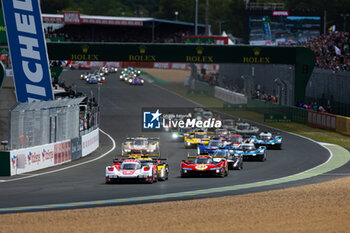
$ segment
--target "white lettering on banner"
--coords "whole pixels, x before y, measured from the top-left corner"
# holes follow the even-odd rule
[[[25,75],[27,76],[30,81],[35,82],[39,82],[41,81],[43,77],[43,72],[41,64],[35,63],[34,62],[36,70],[37,71],[33,72],[29,69],[29,62],[27,61],[22,61],[22,64]]]
[[[20,15],[19,13],[15,13],[15,16],[16,26],[18,30],[19,31],[28,33],[32,34],[36,34],[36,31],[34,18],[32,15],[26,16],[28,15]],[[29,22],[28,24],[28,20],[29,18]],[[21,18],[19,17],[22,16]]]
[[[22,0],[14,0],[13,3],[14,8],[27,11],[33,11],[32,5],[32,1],[30,0],[20,1]]]
[[[25,49],[23,48],[20,49],[21,53],[22,56],[28,58],[37,59],[35,60],[40,60],[40,54],[39,52],[34,50],[33,47],[39,48],[37,47],[39,47],[37,39],[24,36],[20,36],[18,37],[20,45],[25,45],[26,47]]]

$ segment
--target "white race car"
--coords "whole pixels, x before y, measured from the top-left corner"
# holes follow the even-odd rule
[[[106,171],[105,175],[107,184],[116,182],[125,181],[143,181],[149,183],[158,182],[158,170],[156,165],[150,164],[143,166],[140,160],[134,159],[127,159],[120,161],[114,161],[114,165],[106,167]]]
[[[127,156],[131,154],[146,154],[151,155],[153,154],[158,156],[159,154],[159,138],[148,138],[140,136],[141,137],[129,138],[128,138],[123,142],[122,147],[122,156]]]

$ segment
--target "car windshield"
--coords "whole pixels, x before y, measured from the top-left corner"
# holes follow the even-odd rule
[[[146,140],[135,140],[134,143],[134,145],[141,146],[143,146],[148,145],[148,141]]]
[[[244,145],[240,148],[243,150],[251,150],[255,149],[254,146],[248,145]]]
[[[238,125],[237,128],[241,130],[249,129],[249,125],[245,124],[241,124],[243,125]]]
[[[216,151],[214,154],[214,158],[216,156],[225,157],[226,155],[226,151]]]
[[[231,120],[223,120],[223,123],[222,124],[226,126],[233,126],[233,121]]]
[[[243,140],[242,137],[230,137],[229,140],[230,141],[233,143],[242,143]]]
[[[209,147],[217,147],[221,146],[221,142],[219,141],[213,141],[209,143]]]
[[[212,163],[212,159],[210,158],[196,158],[195,163],[198,164],[208,164]]]
[[[131,170],[140,169],[141,167],[142,166],[138,163],[122,163],[121,168],[121,169],[126,170]]]
[[[216,134],[221,135],[227,134],[229,132],[225,129],[217,129],[216,132]]]
[[[262,140],[269,140],[272,138],[270,136],[266,135],[261,135],[260,138]]]
[[[196,133],[195,138],[199,139],[206,138],[206,135],[204,134],[197,134]]]
[[[179,132],[183,133],[190,132],[194,129],[190,128],[179,128]]]

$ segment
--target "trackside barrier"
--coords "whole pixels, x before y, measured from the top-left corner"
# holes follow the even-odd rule
[[[78,69],[79,65],[86,66],[90,66],[90,68],[96,68],[104,66],[112,66],[118,68],[125,68],[131,66],[141,68],[145,68],[166,69],[187,70],[191,70],[188,63],[182,63],[160,62],[121,62],[95,61],[72,61],[68,64],[70,64],[72,68],[74,68]],[[195,64],[198,70],[204,69],[212,71],[218,71],[220,66],[219,64]]]
[[[234,92],[227,89],[216,86],[215,85],[214,94],[215,97],[224,101],[231,104],[247,104],[247,97],[240,93]]]
[[[336,115],[327,113],[318,112],[311,110],[309,110],[308,113],[308,125],[318,128],[326,129],[329,130],[336,131]]]
[[[11,159],[9,151],[0,151],[0,176],[11,176],[11,163],[10,159]]]
[[[88,134],[82,136],[82,141],[81,139],[82,145],[82,157],[84,157],[89,154],[91,153],[98,148],[99,144],[99,129],[96,129],[94,130]]]
[[[336,131],[344,134],[350,135],[350,119],[349,117],[345,117],[337,115],[336,118]]]
[[[15,150],[0,152],[0,176],[11,176],[54,166],[70,162],[71,161],[87,155],[91,153],[99,147],[99,129],[97,128],[89,133],[80,137],[54,143]]]

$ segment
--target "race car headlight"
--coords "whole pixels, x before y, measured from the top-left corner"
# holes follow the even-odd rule
[[[101,76],[105,73],[100,73],[100,77]]]
[[[141,83],[144,83],[144,80],[141,80]]]
[[[89,81],[89,78],[85,79],[88,81]]]
[[[101,81],[101,78],[98,78],[98,81]]]
[[[132,83],[132,79],[129,79],[129,83]]]
[[[120,79],[123,79],[123,75],[120,75]]]
[[[81,77],[84,77],[83,73],[82,75],[81,73]]]
[[[174,133],[173,135],[172,133],[172,138],[175,139],[179,138],[178,137],[178,135]]]
[[[126,149],[123,151],[127,152],[131,152],[131,150],[130,149]]]
[[[139,74],[142,72],[138,71],[136,72]]]
[[[217,168],[216,173],[220,173],[220,169],[218,169]]]
[[[102,77],[102,80],[105,80],[105,77]]]

